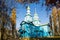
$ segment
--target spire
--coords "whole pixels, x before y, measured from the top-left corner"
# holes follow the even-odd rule
[[[38,13],[37,15],[36,9],[35,7],[35,13],[33,19],[37,21],[38,19],[39,21]]]
[[[38,15],[36,11],[36,7],[35,9],[35,13],[33,19],[33,24],[36,26],[40,26],[40,23]]]
[[[27,13],[24,20],[26,22],[32,22],[32,17],[30,13],[30,7],[28,5],[27,9]]]
[[[35,7],[35,9],[34,20],[39,20],[38,13],[37,15],[36,9]]]
[[[30,7],[28,5],[27,10],[27,14],[30,14]]]

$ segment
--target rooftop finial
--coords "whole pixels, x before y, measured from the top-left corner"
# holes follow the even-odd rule
[[[30,10],[29,4],[27,7],[27,10]]]

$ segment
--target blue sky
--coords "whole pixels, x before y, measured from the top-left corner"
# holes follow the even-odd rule
[[[34,4],[36,3],[29,4],[31,11],[30,9],[32,17],[34,16],[34,12],[35,8],[36,8],[38,16],[39,16],[40,22],[42,24],[49,23],[49,16],[51,14],[51,11],[48,11],[48,13],[49,15],[47,15],[46,6],[47,5],[43,5],[42,7],[42,3],[45,3],[45,0],[40,0],[40,3]],[[28,5],[24,5],[22,4],[17,2],[17,3],[13,1],[15,0],[9,0],[11,1],[6,0],[6,4],[9,8],[13,8],[13,6],[16,6],[16,17],[17,15],[16,22],[16,29],[18,30],[20,27],[20,23],[23,21],[26,14],[26,6]]]
[[[41,22],[40,23],[42,24],[49,23],[49,15],[47,16],[46,6],[44,5],[45,6],[41,6],[42,0],[41,3],[36,4],[34,3],[33,3],[29,5],[31,10],[30,9],[32,17],[34,16],[34,12],[36,7],[37,13]],[[23,21],[26,14],[26,5],[25,5],[18,3],[17,4],[16,12],[17,16],[16,25],[17,31],[20,27],[20,23]],[[50,11],[47,13],[50,14],[52,12]]]

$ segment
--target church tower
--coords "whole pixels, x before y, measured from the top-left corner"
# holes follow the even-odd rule
[[[25,17],[24,21],[30,23],[28,22],[32,22],[32,17],[30,13],[30,7],[28,5],[27,9],[27,13]]]
[[[36,11],[36,7],[35,9],[35,13],[33,19],[33,24],[36,26],[40,26],[40,23],[38,15]]]

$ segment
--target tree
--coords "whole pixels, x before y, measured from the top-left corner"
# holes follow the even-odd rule
[[[14,8],[13,7],[11,16],[12,28],[12,32],[13,38],[16,34],[16,31],[15,33],[16,29],[16,9]]]

